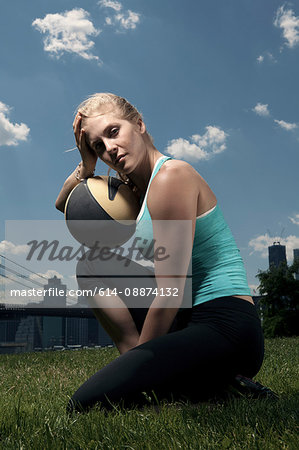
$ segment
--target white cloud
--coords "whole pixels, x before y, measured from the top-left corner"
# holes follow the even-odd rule
[[[90,60],[94,59],[99,60],[98,56],[92,54],[91,50],[94,46],[94,42],[88,38],[91,36],[96,36],[101,32],[95,28],[92,22],[88,19],[89,13],[81,8],[75,9],[59,14],[48,14],[42,19],[38,18],[34,20],[32,24],[37,30],[46,35],[44,39],[44,50],[59,58],[66,52],[70,53],[74,53],[85,59]]]
[[[278,120],[274,119],[275,124],[276,123],[282,128],[288,131],[294,130],[294,129],[298,128],[298,125],[295,123],[289,123],[282,120]]]
[[[268,109],[268,104],[264,104],[258,103],[257,104],[252,110],[253,111],[257,114],[265,117],[270,115],[270,113]]]
[[[293,9],[285,9],[285,5],[278,8],[274,21],[275,26],[282,29],[283,35],[286,41],[286,45],[291,48],[295,47],[299,42],[299,17],[295,15]]]
[[[257,237],[250,240],[249,245],[252,249],[251,254],[258,252],[262,258],[268,258],[268,247],[274,244],[273,242],[277,241],[286,246],[287,260],[289,261],[293,260],[293,249],[299,248],[299,237],[292,235],[290,235],[285,238],[278,237],[278,236],[274,237],[270,236],[266,233],[265,235],[261,235]]]
[[[17,245],[9,241],[4,240],[0,242],[0,252],[3,253],[7,253],[15,255],[27,253],[30,249],[31,248],[27,245]]]
[[[166,149],[167,153],[177,158],[192,160],[207,160],[216,154],[223,152],[226,148],[226,139],[229,135],[216,126],[205,126],[206,132],[202,136],[198,134],[191,136],[191,143],[189,140],[181,138],[171,140]]]
[[[295,214],[295,216],[293,217],[289,217],[289,218],[293,224],[298,225],[299,225],[299,214]]]
[[[30,132],[30,128],[26,124],[22,123],[18,124],[14,124],[10,121],[8,117],[11,110],[11,108],[4,103],[0,102],[0,146],[15,146],[19,144],[19,141],[26,141]]]
[[[122,8],[122,6],[120,2],[111,0],[101,0],[97,3],[102,7],[104,7],[114,9],[116,11],[120,11]]]
[[[46,280],[42,281],[41,277],[49,278],[53,278],[55,276],[60,279],[63,279],[63,275],[58,272],[55,270],[50,269],[45,272],[46,273],[40,273],[32,274],[28,277],[32,280],[35,280],[41,283],[42,283],[46,284]]]
[[[101,7],[110,8],[119,13],[105,18],[106,25],[112,25],[119,31],[124,30],[135,29],[137,25],[140,21],[140,14],[129,10],[120,13],[122,9],[122,5],[119,1],[105,0],[100,0],[98,3]]]
[[[127,30],[130,29],[135,29],[140,20],[140,14],[133,12],[129,9],[126,14],[121,13],[116,15],[115,17],[115,21],[119,23],[121,27]]]
[[[72,279],[70,280],[75,280],[76,282],[77,278],[76,275],[70,275],[68,278]]]
[[[267,52],[266,51],[266,55],[269,60],[275,63],[277,63],[277,61],[273,55],[271,54],[273,53]]]
[[[277,63],[277,61],[274,57],[270,52],[267,51],[257,57],[257,59],[258,63],[262,63],[266,61],[267,60],[273,63]]]

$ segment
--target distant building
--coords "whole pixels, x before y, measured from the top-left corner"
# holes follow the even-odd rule
[[[57,277],[55,276],[47,280],[47,284],[43,286],[45,293],[43,301],[38,304],[27,304],[27,309],[19,305],[10,305],[6,303],[0,304],[0,354],[5,353],[15,353],[33,351],[37,348],[41,349],[72,345],[90,346],[99,345],[104,346],[113,344],[112,340],[97,320],[91,313],[87,313],[91,310],[86,305],[85,299],[81,299],[82,307],[82,311],[79,315],[70,311],[66,304],[67,292],[67,286]],[[5,261],[1,256],[0,261],[0,289],[1,287],[1,279],[5,280]],[[76,305],[76,312],[78,309],[78,305]]]
[[[268,247],[269,262],[269,266],[270,268],[272,264],[276,267],[280,267],[279,266],[282,262],[286,263],[287,262],[286,255],[286,246],[279,244],[281,243],[277,241],[273,243],[273,245]]]
[[[65,335],[66,317],[50,317],[46,316],[43,317],[42,332],[42,347],[47,348],[59,345],[65,345]],[[66,308],[66,298],[67,286],[61,282],[61,280],[56,275],[52,278],[49,278],[47,284],[43,286],[45,292],[44,297],[42,304],[43,308]]]
[[[66,308],[66,298],[67,286],[61,282],[61,279],[57,278],[57,275],[52,278],[48,278],[48,284],[43,286],[45,291],[44,300],[42,306],[50,308]]]
[[[6,309],[5,304],[0,304],[0,354],[6,353],[10,353],[21,352],[26,351],[27,343],[25,342],[20,344],[15,342],[15,338],[19,325],[21,321],[21,317],[16,316],[18,315],[13,314],[8,318],[6,314]]]
[[[42,339],[42,318],[38,316],[29,316],[21,318],[15,336],[15,343],[22,347],[24,351],[32,351],[36,347],[41,347]]]
[[[79,344],[84,346],[89,345],[88,338],[88,318],[67,317],[66,320],[65,344],[66,345],[77,345]]]
[[[37,348],[43,349],[61,346],[70,346],[74,345],[87,346],[93,346],[98,345],[102,346],[113,345],[113,341],[93,315],[91,310],[87,308],[77,309],[73,308],[36,308],[30,309],[14,305],[8,306],[0,303],[0,354],[5,353],[17,353],[21,352],[32,351]]]
[[[294,263],[297,260],[299,260],[299,249],[294,249],[293,251],[294,259]],[[299,268],[297,272],[295,275],[295,279],[299,281]]]
[[[42,319],[42,343],[41,347],[48,348],[59,345],[65,345],[65,329],[66,317],[55,317],[43,316]]]
[[[16,333],[21,319],[19,318],[20,319],[0,320],[0,343],[14,342]]]

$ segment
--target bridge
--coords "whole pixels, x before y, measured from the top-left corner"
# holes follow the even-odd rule
[[[89,308],[80,307],[54,308],[41,308],[19,307],[4,307],[4,305],[0,305],[0,320],[7,320],[20,317],[31,316],[47,316],[66,317],[89,318],[94,317],[93,311]]]

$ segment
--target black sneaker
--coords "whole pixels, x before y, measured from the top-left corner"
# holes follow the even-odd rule
[[[245,377],[241,375],[237,375],[234,380],[231,386],[232,387],[231,392],[238,394],[241,396],[249,396],[253,398],[262,398],[275,399],[275,400],[279,398],[277,394],[270,389],[255,381],[249,378]]]

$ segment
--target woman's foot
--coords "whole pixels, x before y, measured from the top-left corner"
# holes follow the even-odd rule
[[[237,391],[234,393],[244,396],[250,396],[253,398],[258,398],[279,399],[278,395],[270,389],[255,381],[250,378],[241,375],[237,375],[234,380],[231,386],[233,390]]]

